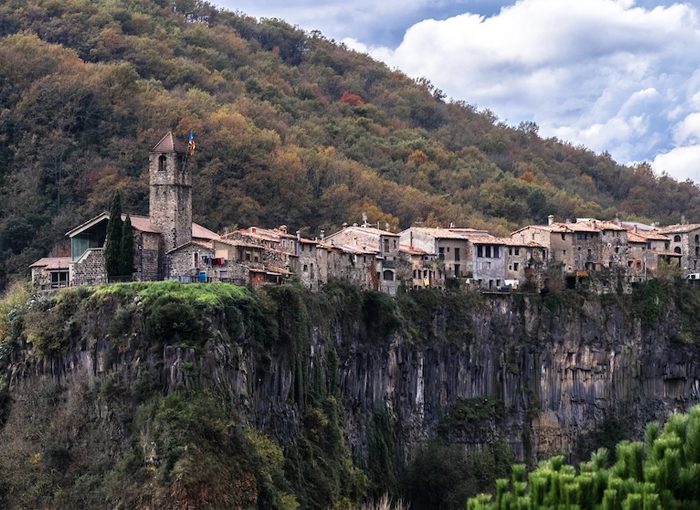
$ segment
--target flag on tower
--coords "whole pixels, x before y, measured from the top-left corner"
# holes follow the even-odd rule
[[[188,141],[188,155],[193,155],[196,149],[195,134],[193,131],[190,131]]]

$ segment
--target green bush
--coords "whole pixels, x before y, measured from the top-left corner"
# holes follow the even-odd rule
[[[512,479],[501,479],[497,482],[495,499],[485,494],[471,499],[468,504],[469,510],[498,510],[515,509],[542,510],[555,508],[585,510],[629,510],[700,509],[700,406],[696,406],[686,414],[671,414],[661,433],[658,424],[650,423],[647,427],[644,442],[621,441],[616,447],[617,461],[610,467],[607,450],[601,449],[591,456],[591,461],[579,464],[578,469],[564,463],[564,458],[560,456],[549,459],[528,475],[523,466],[514,466]]]
[[[162,343],[177,344],[181,343],[190,346],[197,346],[203,341],[204,327],[193,305],[177,297],[164,295],[158,298],[149,308],[146,322],[147,334],[151,340]]]

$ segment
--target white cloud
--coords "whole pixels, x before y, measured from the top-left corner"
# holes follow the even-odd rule
[[[649,8],[640,6],[631,0],[520,0],[490,17],[467,13],[440,20],[426,19],[408,28],[400,45],[395,49],[367,46],[356,40],[345,40],[349,46],[377,57],[415,77],[425,76],[451,96],[490,109],[510,123],[532,120],[541,125],[541,133],[584,144],[598,151],[608,150],[615,158],[625,161],[652,160],[659,154],[658,162],[666,164],[670,174],[683,178],[689,174],[679,166],[689,162],[700,136],[700,54],[692,49],[700,46],[700,11],[687,3]],[[686,152],[674,150],[688,145]]]
[[[683,180],[690,179],[700,183],[700,145],[691,145],[689,146],[677,147],[665,153],[660,154],[653,160],[652,167],[658,172],[666,172],[675,177]]]

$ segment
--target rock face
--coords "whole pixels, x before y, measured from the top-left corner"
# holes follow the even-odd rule
[[[550,307],[540,297],[486,296],[470,307],[449,312],[437,306],[419,331],[407,332],[401,324],[378,336],[370,335],[374,323],[346,317],[342,309],[333,317],[312,318],[295,338],[287,331],[299,327],[284,322],[284,310],[297,305],[281,302],[277,323],[279,339],[269,346],[254,342],[249,327],[237,327],[232,339],[225,311],[217,311],[203,317],[208,337],[201,347],[187,347],[173,343],[148,343],[143,305],[136,300],[128,332],[117,340],[112,323],[120,305],[117,299],[104,299],[81,317],[80,336],[60,353],[39,356],[25,343],[11,352],[5,368],[12,398],[20,403],[35,386],[51,384],[67,394],[110,378],[128,386],[152,376],[166,394],[180,388],[206,387],[226,397],[245,419],[284,443],[293,442],[302,425],[300,418],[307,396],[317,388],[333,391],[340,397],[347,442],[356,459],[368,455],[368,427],[375,412],[388,412],[400,457],[407,460],[416,446],[439,434],[454,444],[470,450],[502,438],[509,442],[518,458],[531,462],[554,453],[575,451],[589,435],[610,419],[638,436],[644,423],[700,402],[700,353],[695,345],[679,341],[679,312],[670,304],[654,325],[632,316],[621,303],[596,297]],[[94,413],[108,420],[110,402],[95,403]],[[454,330],[454,321],[461,321],[464,327]]]

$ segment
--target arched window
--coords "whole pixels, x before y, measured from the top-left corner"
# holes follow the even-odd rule
[[[158,171],[163,173],[166,169],[166,156],[163,154],[161,154],[158,159]]]
[[[394,279],[394,275],[393,271],[387,269],[383,271],[383,280],[386,281],[393,281]]]
[[[679,235],[675,235],[674,238],[674,242],[681,242],[681,236]]]
[[[675,249],[674,247],[674,253],[679,254],[681,254],[681,249],[680,247],[676,247]]]
[[[700,244],[700,234],[696,234],[695,237],[695,242],[696,244]]]

